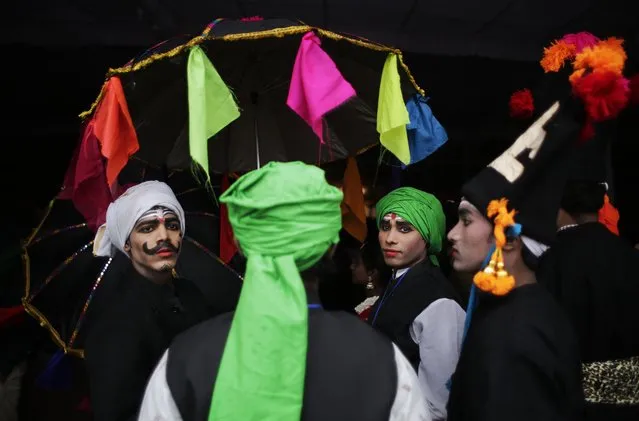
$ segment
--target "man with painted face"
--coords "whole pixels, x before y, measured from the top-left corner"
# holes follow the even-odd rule
[[[173,191],[164,182],[148,181],[130,188],[108,207],[105,225],[99,228],[94,244],[94,255],[130,259],[122,291],[113,306],[103,313],[89,331],[85,345],[85,356],[90,383],[91,400],[95,421],[121,421],[135,419],[143,396],[145,384],[155,365],[174,336],[212,315],[203,295],[194,284],[187,280],[173,277],[185,230],[185,214]]]
[[[452,380],[448,409],[449,421],[517,421],[560,420],[570,421],[583,419],[583,393],[581,385],[581,367],[576,335],[565,314],[549,293],[537,281],[535,272],[539,258],[555,234],[555,219],[570,157],[578,152],[573,145],[581,127],[574,119],[571,107],[556,101],[516,141],[513,145],[476,176],[462,187],[463,198],[459,207],[459,221],[448,234],[452,247],[452,267],[458,272],[475,273],[467,311],[467,330],[458,364]]]
[[[382,295],[371,310],[368,322],[398,345],[415,369],[431,415],[434,420],[446,419],[446,405],[448,398],[447,383],[455,368],[460,350],[465,312],[459,304],[455,290],[440,270],[436,254],[441,251],[445,225],[445,218],[441,203],[434,195],[409,187],[403,187],[393,191],[381,199],[376,206],[379,240],[385,263],[393,269],[393,276]]]

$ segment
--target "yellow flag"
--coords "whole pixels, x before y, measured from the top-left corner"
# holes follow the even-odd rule
[[[381,144],[400,160],[403,164],[408,165],[410,162],[410,152],[406,127],[410,120],[403,98],[397,64],[398,59],[396,54],[390,53],[385,62],[382,74],[379,92],[377,118],[377,130],[380,135],[380,140]]]

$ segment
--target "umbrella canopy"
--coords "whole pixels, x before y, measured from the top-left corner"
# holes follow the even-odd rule
[[[118,96],[120,113],[130,120],[129,143],[119,148],[128,150],[128,154],[151,164],[183,169],[191,165],[190,156],[197,158],[193,152],[194,131],[191,63],[194,52],[205,51],[205,60],[231,92],[240,116],[231,117],[216,131],[208,131],[208,171],[221,173],[252,170],[270,161],[302,161],[317,165],[357,154],[377,144],[380,138],[378,107],[384,93],[380,86],[389,56],[397,58],[394,71],[397,75],[400,100],[403,104],[416,94],[424,94],[404,64],[399,50],[354,37],[339,34],[286,19],[240,21],[216,20],[199,36],[191,39],[177,38],[158,45],[118,69],[110,69],[100,97],[83,116],[101,120],[100,113],[108,99]],[[304,113],[337,92],[327,88],[320,99],[311,100],[296,109],[290,102],[297,84],[312,83],[314,91],[321,90],[317,75],[309,82],[303,68],[305,59],[309,67],[324,65],[353,90],[355,95],[344,95],[335,105],[320,112],[321,123],[311,123]],[[215,119],[221,108],[205,109],[207,120]],[[104,155],[107,131],[97,132]],[[226,95],[221,89],[208,96]],[[321,65],[316,60],[319,53],[324,61]],[[112,95],[112,90],[117,90],[122,94]]]

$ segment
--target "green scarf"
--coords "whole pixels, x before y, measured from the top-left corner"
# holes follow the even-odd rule
[[[411,187],[402,187],[391,192],[382,198],[376,205],[376,215],[378,228],[379,228],[383,217],[390,213],[394,213],[409,222],[421,235],[423,239],[427,242],[429,258],[435,266],[440,266],[435,255],[442,250],[446,224],[443,208],[439,200],[433,195]]]
[[[300,421],[303,401],[307,346],[308,312],[306,294],[300,272],[313,267],[340,237],[342,192],[325,181],[324,170],[298,162],[281,163],[271,162],[260,169],[251,172],[238,179],[219,199],[227,205],[229,219],[240,248],[248,260],[243,288],[225,347],[213,393],[208,421],[232,420],[253,421]]]

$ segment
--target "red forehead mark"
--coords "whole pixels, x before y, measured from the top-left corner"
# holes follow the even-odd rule
[[[394,213],[391,213],[390,216],[392,220],[395,220],[397,217],[398,216]]]

